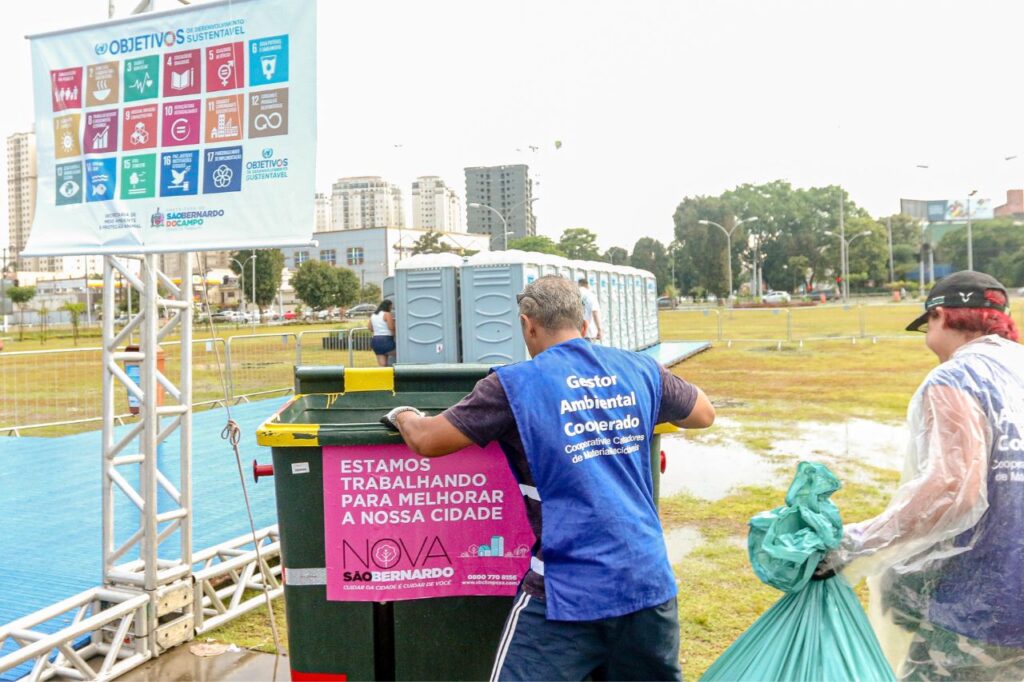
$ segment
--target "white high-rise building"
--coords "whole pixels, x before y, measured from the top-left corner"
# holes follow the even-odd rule
[[[331,210],[331,197],[324,193],[315,193],[315,233],[328,231],[332,229]]]
[[[53,272],[60,269],[60,258],[21,258],[20,254],[26,247],[33,222],[37,187],[36,135],[32,132],[11,134],[7,139],[8,201],[8,249],[7,256],[9,263],[14,263],[14,269]]]
[[[419,176],[412,186],[413,204],[413,225],[415,229],[433,230],[445,232],[462,232],[462,212],[461,201],[456,193],[445,185],[444,181],[436,176]]]
[[[332,185],[331,206],[331,215],[333,230],[378,228],[383,227],[405,227],[401,188],[377,176],[354,177],[340,178]]]

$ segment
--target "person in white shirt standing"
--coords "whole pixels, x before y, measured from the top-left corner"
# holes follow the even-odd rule
[[[395,334],[395,323],[393,313],[393,303],[389,300],[383,300],[367,322],[367,326],[372,332],[371,347],[377,358],[378,365],[382,367],[388,366],[393,363],[396,351]]]
[[[577,283],[580,289],[583,306],[584,320],[588,323],[585,331],[587,340],[591,342],[599,342],[602,338],[602,329],[600,313],[600,305],[597,296],[589,288],[588,280],[584,278],[580,278]]]

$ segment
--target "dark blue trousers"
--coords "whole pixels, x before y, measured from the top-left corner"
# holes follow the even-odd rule
[[[594,621],[551,621],[546,618],[544,600],[520,592],[506,622],[492,672],[491,680],[583,680],[589,677],[596,680],[683,680],[678,658],[679,646],[678,610],[675,598],[659,605],[621,616]]]

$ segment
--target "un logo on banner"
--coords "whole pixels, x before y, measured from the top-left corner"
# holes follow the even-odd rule
[[[273,149],[268,147],[269,148],[264,148],[262,151],[262,155],[264,159],[271,159],[273,156]]]

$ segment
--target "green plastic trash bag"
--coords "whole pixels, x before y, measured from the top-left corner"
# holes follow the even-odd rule
[[[813,572],[824,554],[838,545],[842,536],[842,525],[838,510],[829,498],[840,486],[838,479],[824,465],[802,462],[786,496],[786,505],[755,516],[750,522],[748,549],[754,571],[761,581],[788,593],[767,611],[722,654],[700,679],[708,681],[797,682],[895,680],[862,608],[851,588],[840,576],[812,582]]]
[[[842,537],[843,528],[838,509],[828,498],[842,486],[839,481],[824,465],[802,461],[798,466],[796,475],[786,495],[786,505],[753,517],[749,523],[748,552],[755,573],[762,582],[785,592],[793,592],[801,589],[810,579],[818,563],[828,551],[837,548]]]

